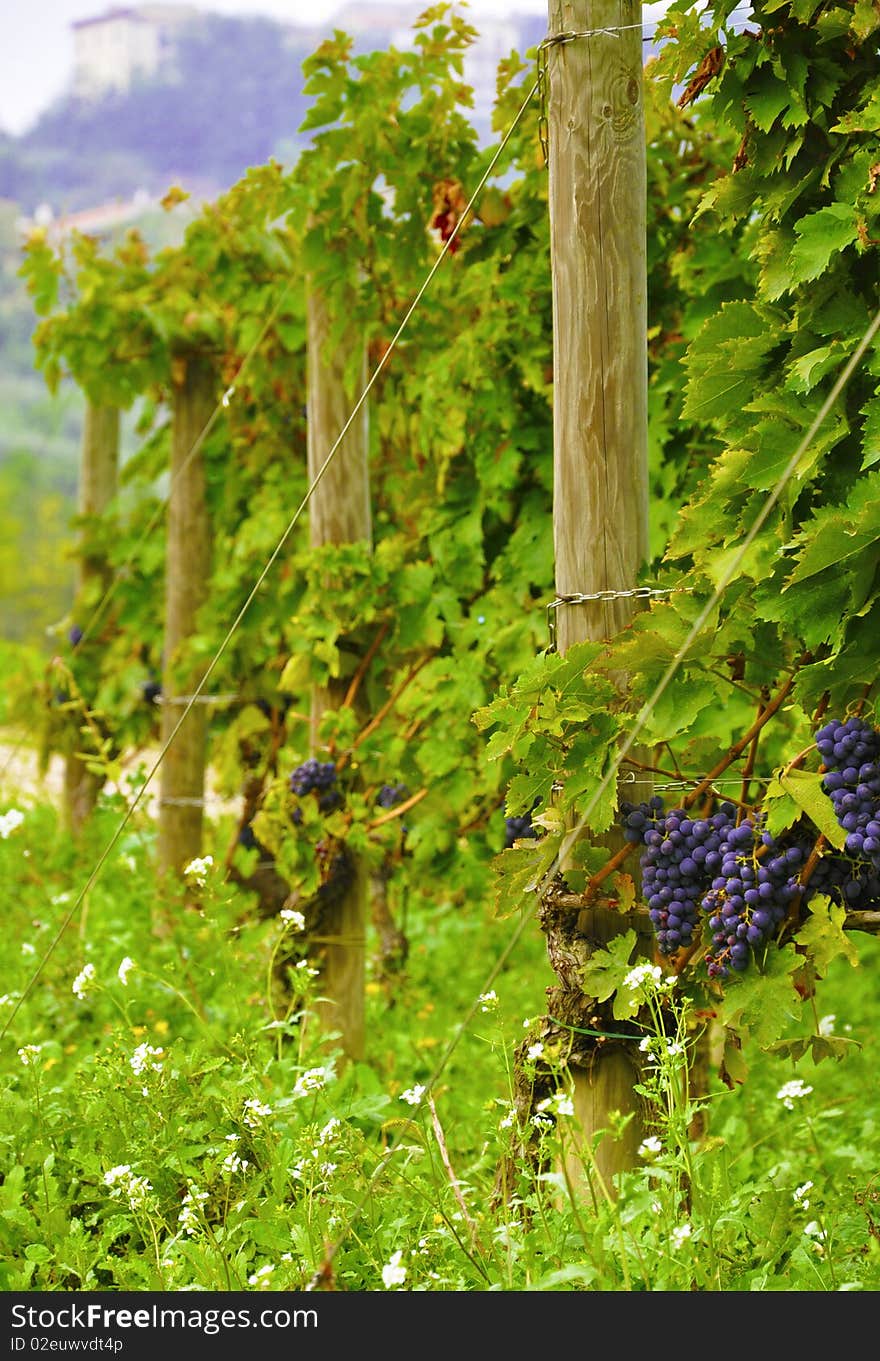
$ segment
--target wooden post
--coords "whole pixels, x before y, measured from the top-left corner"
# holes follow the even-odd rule
[[[186,665],[187,646],[196,630],[196,615],[205,598],[211,560],[211,537],[207,504],[204,453],[199,443],[216,402],[216,382],[211,364],[199,355],[190,355],[178,360],[174,385],[166,565],[164,649],[161,738],[164,747],[205,669]],[[201,855],[206,754],[206,705],[196,703],[178,732],[160,767],[160,800],[158,838],[158,865],[160,876],[179,874],[188,863]]]
[[[632,588],[648,553],[646,182],[641,5],[635,0],[549,0],[549,35],[592,33],[548,46],[549,199],[553,296],[554,387],[554,533],[557,595]],[[642,1131],[639,1096],[633,1090],[638,1071],[636,1048],[617,1043],[594,1049],[589,1066],[572,1068],[575,1111],[585,1142],[610,1125],[612,1111],[634,1116],[621,1139],[604,1138],[597,1150],[597,1167],[610,1193],[614,1174],[634,1165]],[[630,621],[634,604],[627,599],[607,603],[560,607],[557,613],[558,646],[561,653],[576,642],[610,637]],[[619,915],[598,907],[582,914],[576,928],[598,946],[621,930]],[[582,1162],[572,1157],[569,1168],[576,1175]]]
[[[355,856],[351,884],[341,900],[325,909],[319,928],[321,976],[317,985],[320,998],[315,1009],[320,1026],[338,1034],[345,1058],[357,1061],[365,1056],[364,1013],[368,876],[360,857]],[[309,482],[318,474],[366,383],[366,348],[358,334],[344,344],[330,345],[331,320],[327,300],[318,287],[311,285],[307,301],[307,451]],[[366,403],[333,458],[310,500],[310,540],[313,547],[372,540],[369,476],[369,435],[368,412]],[[340,704],[345,686],[334,684],[314,691],[312,707],[312,748],[316,748],[319,719],[327,707]]]
[[[97,404],[89,400],[85,409],[77,512],[83,517],[100,517],[117,493],[120,417],[118,408]],[[89,770],[75,750],[66,756],[64,777],[64,804],[66,824],[75,837],[93,810],[103,779]],[[92,552],[82,543],[78,560],[74,612],[76,626],[82,630],[110,581],[110,570],[103,554]],[[85,739],[77,738],[76,745],[81,748]]]

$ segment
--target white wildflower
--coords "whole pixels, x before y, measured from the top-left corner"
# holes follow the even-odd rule
[[[28,956],[32,956],[36,953],[35,948],[30,942],[21,942],[21,953]]]
[[[223,1171],[230,1175],[239,1172],[244,1172],[249,1166],[249,1160],[241,1158],[235,1151],[231,1151],[224,1159],[222,1165]]]
[[[685,1222],[673,1228],[671,1236],[672,1244],[675,1249],[680,1248],[692,1235],[692,1227],[689,1222]]]
[[[805,1097],[813,1091],[813,1087],[804,1084],[803,1080],[798,1078],[785,1083],[776,1093],[777,1099],[781,1100],[785,1109],[794,1110],[794,1101]]]
[[[327,1080],[327,1073],[323,1067],[318,1067],[307,1070],[296,1079],[292,1093],[293,1098],[298,1098],[323,1089]]]
[[[558,1091],[539,1102],[536,1108],[539,1113],[547,1113],[557,1116],[574,1116],[574,1106],[571,1098],[565,1091]]]
[[[292,909],[282,909],[279,915],[282,921],[287,924],[287,928],[297,932],[303,932],[306,927],[306,922],[303,913]]]
[[[43,1046],[30,1044],[19,1048],[17,1052],[20,1060],[24,1066],[30,1066],[34,1064],[40,1053]]]
[[[69,902],[72,896],[70,892],[62,892],[53,896],[50,900],[53,906],[62,906]]]
[[[24,814],[17,809],[13,808],[0,816],[0,839],[7,839],[9,835],[23,823],[24,819]]]
[[[113,1196],[122,1199],[127,1199],[133,1209],[143,1208],[148,1202],[153,1188],[147,1177],[133,1175],[130,1164],[122,1164],[109,1169],[104,1175],[104,1181]]]
[[[818,1027],[818,1034],[823,1037],[828,1037],[833,1036],[836,1019],[836,1015],[832,1013],[824,1016],[819,1020]]]
[[[414,1107],[420,1104],[427,1089],[426,1085],[422,1084],[418,1084],[413,1087],[406,1090],[401,1093],[398,1099],[405,1102]]]
[[[324,1145],[332,1138],[336,1131],[341,1125],[340,1119],[332,1116],[319,1133],[318,1138],[319,1145]]]
[[[163,1050],[152,1046],[145,1042],[135,1048],[130,1060],[130,1065],[134,1073],[139,1076],[149,1070],[157,1072],[162,1072],[162,1063],[158,1061],[163,1054]]]
[[[209,855],[202,858],[195,858],[185,867],[183,872],[185,877],[200,887],[204,887],[207,879],[208,870],[213,866],[213,857]]]
[[[528,1047],[526,1054],[526,1061],[534,1062],[545,1054],[543,1042],[538,1041]]]
[[[128,974],[137,967],[131,957],[125,956],[118,967],[117,976],[120,982],[123,986],[127,986],[128,980]]]
[[[637,990],[650,981],[656,986],[660,985],[663,975],[659,966],[644,963],[632,969],[625,977],[623,981],[623,986],[633,991]]]
[[[275,1270],[274,1264],[268,1263],[259,1268],[256,1272],[251,1274],[248,1278],[248,1283],[260,1289],[270,1289],[269,1279]]]
[[[96,985],[96,973],[94,964],[88,962],[76,977],[72,985],[72,991],[79,1000],[84,1000],[87,995]]]
[[[391,1256],[390,1260],[382,1269],[382,1281],[386,1289],[401,1287],[405,1281],[407,1273],[407,1268],[401,1264],[402,1256],[402,1250],[397,1250]]]
[[[793,1201],[805,1210],[809,1208],[810,1202],[807,1198],[807,1194],[812,1188],[814,1184],[810,1179],[802,1185],[796,1188],[793,1194]]]
[[[497,1009],[498,1003],[498,997],[495,990],[492,990],[480,995],[478,999],[480,1003],[482,1012],[487,1013]]]
[[[825,1241],[827,1236],[825,1231],[817,1221],[813,1220],[808,1223],[804,1228],[804,1234],[820,1243]]]
[[[647,1161],[658,1156],[662,1151],[662,1142],[658,1136],[652,1135],[646,1137],[641,1143],[638,1148],[638,1155]]]
[[[272,1108],[255,1098],[250,1098],[245,1101],[242,1118],[245,1125],[252,1129],[258,1128],[261,1119],[272,1115]]]
[[[319,974],[319,970],[311,966],[310,965],[308,959],[302,959],[296,964],[296,969],[309,977],[317,977]]]
[[[188,1188],[185,1194],[178,1220],[184,1232],[191,1236],[198,1232],[200,1226],[199,1209],[208,1199],[208,1193],[196,1187],[192,1181],[188,1181]]]

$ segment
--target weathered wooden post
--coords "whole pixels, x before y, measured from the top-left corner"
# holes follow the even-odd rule
[[[120,414],[118,408],[87,400],[83,431],[78,499],[78,512],[81,517],[100,517],[117,493],[118,476]],[[77,835],[92,811],[103,782],[102,778],[91,771],[76,750],[66,756],[64,778],[64,807],[67,826],[73,835]],[[75,626],[81,631],[110,580],[110,571],[105,555],[88,550],[88,531],[86,526],[82,537],[77,569],[74,612]]]
[[[554,509],[555,583],[558,597],[632,588],[648,553],[646,177],[641,10],[639,0],[549,0],[549,41],[546,49],[554,367]],[[633,1165],[642,1133],[635,1047],[616,1042],[593,1049],[588,1066],[572,1067],[575,1111],[585,1142],[610,1125],[614,1110],[633,1117],[621,1138],[601,1140],[596,1157],[598,1169],[610,1193],[614,1174]],[[556,615],[559,651],[577,642],[610,637],[630,621],[632,600],[561,606]],[[581,912],[576,931],[598,946],[622,930],[620,915],[599,905]],[[578,1158],[569,1163],[576,1175]]]
[[[359,857],[354,857],[352,878],[343,895],[323,911],[318,932],[320,975],[315,1009],[320,1026],[339,1034],[343,1054],[354,1061],[364,1057],[364,1012],[368,875]],[[366,384],[366,349],[359,334],[344,342],[331,345],[331,317],[327,298],[315,282],[310,282],[307,301],[307,457],[310,482],[318,475]],[[369,478],[369,433],[368,410],[365,402],[314,492],[310,502],[310,542],[315,548],[328,544],[373,542]],[[346,686],[333,684],[316,689],[312,703],[312,746],[314,751],[321,714],[342,702]]]
[[[192,352],[175,359],[171,444],[171,488],[168,511],[161,739],[163,746],[171,736],[192,693],[201,680],[201,671],[187,662],[187,650],[196,628],[197,613],[205,598],[211,563],[211,535],[206,493],[205,461],[201,442],[216,403],[216,381],[212,365],[204,356]],[[177,733],[161,765],[158,838],[158,865],[160,877],[180,873],[188,863],[201,855],[204,802],[207,721],[205,704],[195,703]]]

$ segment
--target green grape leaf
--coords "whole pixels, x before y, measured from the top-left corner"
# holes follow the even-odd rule
[[[769,783],[766,797],[773,799],[785,794],[804,812],[832,845],[839,849],[845,845],[846,833],[837,819],[832,802],[822,787],[824,776],[818,772],[813,773],[795,769],[782,773]]]
[[[636,943],[636,932],[630,929],[611,939],[605,948],[596,951],[584,967],[581,980],[585,993],[600,1003],[614,994],[613,1013],[616,1019],[625,1019],[638,1013],[641,1003],[640,990],[625,989],[622,984],[632,968],[630,960]]]
[[[837,956],[842,956],[854,967],[860,967],[859,953],[844,929],[846,910],[842,905],[834,903],[825,895],[818,895],[810,901],[810,916],[797,933],[798,944],[806,948],[814,969],[819,976],[825,976],[829,965]]]
[[[794,281],[801,283],[817,278],[825,271],[834,257],[858,240],[858,228],[856,215],[852,205],[836,203],[808,215],[794,225],[799,239],[792,248],[791,259]]]
[[[743,1035],[749,1033],[762,1050],[778,1040],[789,1023],[800,1019],[801,1003],[790,976],[802,967],[803,962],[790,945],[779,949],[771,946],[767,952],[762,971],[752,964],[743,974],[725,981],[723,998],[717,1010],[720,1024],[730,1027]]]
[[[492,867],[494,871],[495,915],[502,920],[536,903],[536,891],[555,864],[560,837],[548,836],[544,838],[508,848],[493,858]]]

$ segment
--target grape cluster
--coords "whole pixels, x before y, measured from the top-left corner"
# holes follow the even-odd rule
[[[320,762],[316,758],[311,757],[295,769],[291,775],[289,782],[291,791],[299,796],[304,796],[311,792],[323,792],[332,788],[336,779],[336,768],[334,762]]]
[[[410,792],[407,786],[401,782],[391,784],[384,784],[380,789],[377,795],[376,802],[379,806],[385,809],[391,809],[408,798]]]
[[[291,791],[301,798],[313,792],[318,795],[318,806],[322,812],[329,812],[341,805],[343,797],[335,787],[336,779],[336,768],[334,762],[321,762],[312,757],[292,771],[289,782]],[[294,822],[300,822],[301,818],[294,817]]]
[[[504,850],[512,847],[517,839],[524,838],[529,838],[533,839],[538,837],[538,830],[532,825],[531,810],[521,815],[505,817],[505,833]]]
[[[644,844],[641,860],[643,887],[660,954],[671,955],[689,944],[697,925],[701,906],[713,874],[721,869],[725,841],[732,831],[735,807],[726,802],[709,818],[693,818],[681,807],[665,812],[662,799],[655,795],[646,803],[622,806],[624,837],[631,842]]]
[[[877,909],[880,905],[880,872],[867,862],[855,862],[841,856],[825,854],[819,857],[804,891],[804,902],[807,906],[812,898],[821,894],[850,909],[857,910]]]
[[[846,833],[845,852],[854,860],[868,862],[875,871],[880,871],[880,732],[860,717],[851,717],[842,722],[835,720],[829,721],[815,733],[816,747],[826,769],[823,785],[831,800],[838,821]]]
[[[747,819],[729,829],[722,844],[720,872],[713,878],[710,891],[703,898],[702,909],[709,914],[708,926],[712,934],[712,944],[706,958],[709,977],[727,978],[731,970],[741,972],[747,968],[751,952],[766,942],[783,922],[792,899],[801,892],[797,876],[804,859],[803,850],[795,844],[783,850],[769,832],[761,830],[760,819]]]

